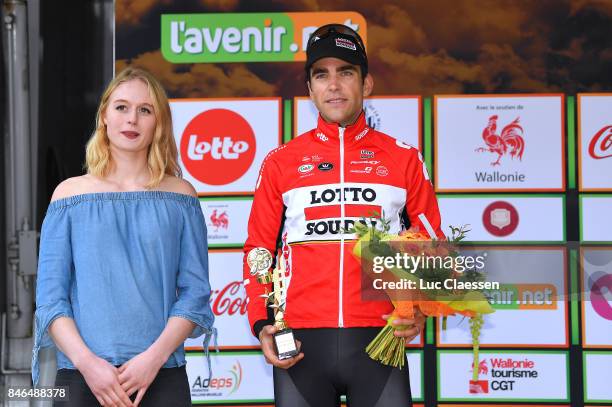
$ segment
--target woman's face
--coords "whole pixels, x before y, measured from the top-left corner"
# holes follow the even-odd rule
[[[108,105],[103,115],[103,122],[106,127],[111,149],[132,152],[147,151],[152,142],[156,126],[156,117],[151,96],[146,83],[138,79],[133,79],[122,83],[111,93]]]

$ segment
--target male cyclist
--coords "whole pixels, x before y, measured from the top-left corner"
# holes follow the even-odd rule
[[[411,400],[408,371],[386,366],[369,358],[364,349],[376,335],[393,309],[391,302],[363,301],[361,297],[361,271],[359,261],[351,255],[355,236],[348,231],[354,223],[374,210],[385,215],[390,222],[392,232],[400,232],[403,218],[407,218],[411,226],[443,239],[437,201],[420,153],[414,148],[367,126],[363,110],[363,98],[370,95],[373,85],[363,42],[357,33],[344,25],[332,24],[318,28],[310,38],[307,49],[306,80],[311,100],[319,111],[317,127],[269,153],[261,168],[249,221],[248,236],[244,249],[245,257],[253,248],[262,247],[274,253],[280,243],[288,286],[284,318],[300,343],[301,353],[291,359],[279,360],[274,347],[273,336],[276,330],[266,311],[262,296],[266,288],[251,276],[245,259],[244,278],[249,301],[248,312],[254,334],[259,338],[266,361],[274,366],[275,404],[282,407],[315,407],[340,406],[340,395],[346,395],[350,407],[395,406],[411,406]],[[419,313],[416,318],[399,320],[393,323],[410,327],[395,333],[410,341],[423,330],[424,317]]]

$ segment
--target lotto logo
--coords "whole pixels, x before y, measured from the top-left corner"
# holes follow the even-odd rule
[[[182,134],[180,147],[183,164],[188,173],[200,182],[211,185],[223,185],[231,183],[244,175],[253,163],[256,150],[256,144],[254,132],[248,122],[241,116],[235,112],[225,109],[213,109],[201,113],[193,118],[186,127]]]

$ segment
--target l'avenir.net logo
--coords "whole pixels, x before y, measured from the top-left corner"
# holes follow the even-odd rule
[[[194,117],[188,124],[183,132],[180,145],[181,157],[184,166],[188,173],[202,183],[216,186],[228,184],[237,180],[246,173],[254,161],[256,150],[256,140],[254,131],[248,121],[238,113],[227,109],[212,109],[203,112]]]

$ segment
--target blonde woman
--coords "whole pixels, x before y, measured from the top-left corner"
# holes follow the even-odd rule
[[[42,227],[37,288],[36,330],[33,357],[33,382],[38,380],[37,356],[41,347],[56,345],[58,365],[57,386],[70,386],[70,402],[59,405],[81,406],[192,406],[185,368],[184,339],[212,333],[213,315],[209,305],[210,287],[208,279],[207,246],[205,224],[194,188],[181,178],[167,97],[159,82],[146,71],[128,68],[113,78],[102,96],[96,119],[96,129],[87,145],[86,158],[87,174],[63,181],[55,190]]]

